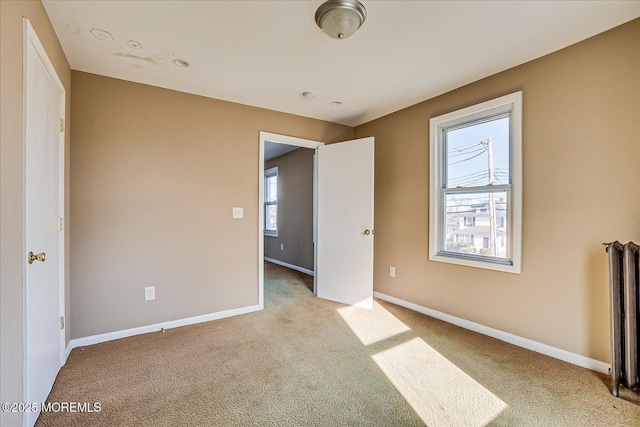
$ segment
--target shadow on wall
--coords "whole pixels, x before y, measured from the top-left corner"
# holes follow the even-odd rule
[[[602,343],[605,338],[607,343],[610,341],[610,317],[606,316],[602,317],[594,316],[594,313],[609,313],[610,300],[609,289],[609,274],[608,257],[604,246],[598,244],[593,247],[588,254],[587,259],[585,275],[586,279],[585,286],[584,322],[587,327],[588,334],[587,339],[590,348],[599,349],[603,348]],[[610,351],[599,354],[595,354],[595,359],[610,363],[611,358]]]

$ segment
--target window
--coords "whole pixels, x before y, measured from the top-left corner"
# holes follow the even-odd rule
[[[264,183],[265,187],[264,192],[264,235],[278,237],[277,226],[277,215],[278,193],[278,168],[274,167],[265,171],[265,176]]]
[[[522,186],[522,91],[430,119],[430,260],[516,273],[521,271]],[[472,232],[475,238],[468,241],[459,237]]]

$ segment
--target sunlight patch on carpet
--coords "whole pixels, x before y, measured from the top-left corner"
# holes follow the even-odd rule
[[[425,423],[430,427],[445,426],[485,426],[499,415],[508,405],[444,357],[420,338],[415,338],[372,356],[376,363]]]
[[[342,317],[362,343],[367,346],[384,340],[410,330],[410,328],[390,313],[375,300],[373,303],[373,309],[370,310],[352,306],[341,308],[337,310]]]
[[[422,420],[430,427],[447,426],[485,426],[497,417],[508,405],[463,371],[419,337],[411,338],[406,341],[371,356],[382,371]],[[373,310],[368,310],[353,306],[337,309],[338,312],[362,343],[367,346],[395,337],[397,342],[403,338],[397,336],[411,330],[408,326],[388,311],[375,300]]]

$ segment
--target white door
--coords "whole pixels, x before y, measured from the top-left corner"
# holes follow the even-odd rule
[[[372,309],[373,299],[373,252],[374,174],[374,137],[356,140],[321,146],[317,148],[317,234],[316,267],[317,297]]]
[[[25,402],[45,402],[61,366],[61,354],[64,336],[61,327],[62,240],[61,221],[63,207],[61,201],[61,175],[64,142],[60,119],[64,116],[64,91],[32,29],[27,21],[25,43],[26,86],[25,99],[25,136],[26,146],[25,167],[26,171],[25,200],[25,339],[24,349],[25,365]],[[35,422],[39,413],[27,413],[25,423],[31,427]],[[29,252],[41,254],[38,259],[29,261]]]

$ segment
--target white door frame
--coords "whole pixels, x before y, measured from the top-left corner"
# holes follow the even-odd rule
[[[52,79],[60,96],[59,115],[65,124],[65,109],[66,91],[33,28],[28,19],[23,18],[23,100],[22,175],[22,239],[23,313],[23,401],[27,402],[28,395],[27,370],[27,357],[29,349],[27,347],[27,269],[26,224],[27,220],[26,203],[26,192],[27,172],[26,161],[27,139],[27,119],[26,121],[28,95],[27,90],[27,50],[29,42],[33,46]],[[63,222],[64,217],[65,199],[64,186],[65,166],[64,162],[66,129],[63,129],[59,134],[59,216]],[[59,237],[60,262],[59,269],[59,312],[61,317],[65,316],[65,248],[64,232],[60,232]],[[63,328],[60,332],[60,367],[65,363],[65,331]],[[23,424],[27,419],[26,411],[23,415]]]
[[[264,154],[265,142],[269,142],[281,144],[290,145],[306,148],[315,149],[325,143],[316,141],[283,135],[260,131],[259,142],[259,161],[258,186],[259,190],[258,194],[258,254],[259,300],[258,304],[261,311],[264,307]],[[313,240],[316,241],[316,215],[317,211],[316,200],[316,177],[315,156],[314,158],[314,174],[313,181],[314,185],[313,230]],[[314,242],[314,271],[316,270],[315,266],[316,260],[316,246]],[[314,292],[315,290],[315,275],[314,277]]]

